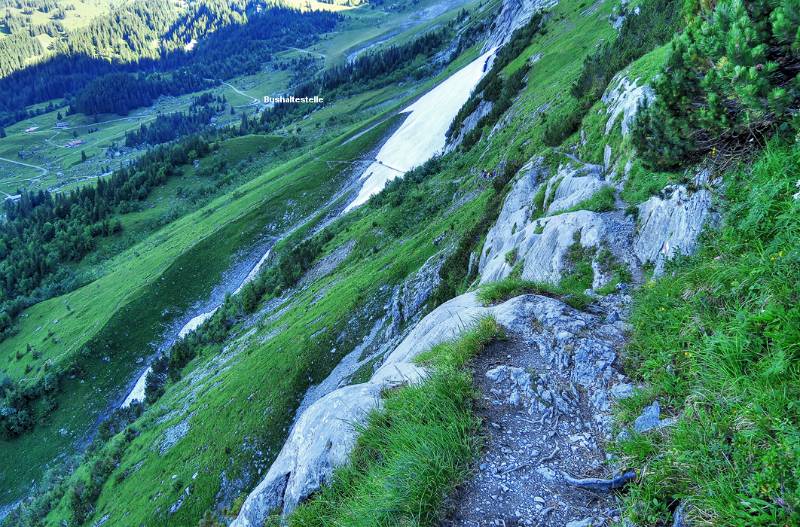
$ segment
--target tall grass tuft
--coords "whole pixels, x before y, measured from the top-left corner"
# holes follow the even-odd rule
[[[443,501],[469,473],[469,467],[479,448],[478,430],[479,422],[473,411],[474,391],[471,376],[464,368],[468,360],[494,339],[502,336],[502,329],[491,317],[479,321],[460,338],[437,346],[420,357],[420,361],[432,366],[432,374],[424,383],[398,389],[387,394],[383,408],[372,413],[362,428],[350,462],[335,471],[331,484],[287,517],[288,526],[296,527],[335,526],[370,527],[406,525],[425,526],[435,525],[441,519]]]
[[[477,295],[479,300],[485,305],[501,303],[514,297],[527,294],[532,294],[560,299],[565,303],[576,309],[583,310],[591,303],[591,298],[584,292],[591,284],[590,280],[588,285],[577,277],[567,276],[558,284],[532,281],[510,276],[502,280],[483,285],[478,291]]]
[[[665,277],[650,283],[636,297],[631,320],[634,329],[627,355],[628,371],[650,387],[622,405],[620,419],[627,423],[650,401],[657,398],[667,410],[681,418],[675,428],[645,435],[635,435],[618,447],[629,465],[641,467],[643,476],[626,497],[629,517],[638,525],[665,525],[680,500],[688,503],[687,511],[694,524],[750,527],[800,525],[800,279],[800,200],[797,167],[800,163],[800,146],[770,145],[753,167],[744,167],[726,175],[723,223],[720,230],[708,233],[698,254],[673,265]]]

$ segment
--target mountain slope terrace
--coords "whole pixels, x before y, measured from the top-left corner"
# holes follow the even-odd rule
[[[620,205],[602,213],[582,209],[581,204],[604,187],[618,195],[623,188],[612,167],[584,163],[574,156],[554,169],[539,157],[532,159],[517,172],[496,222],[488,232],[479,261],[480,285],[502,282],[515,274],[523,280],[557,283],[574,270],[569,254],[580,247],[589,258],[591,305],[581,311],[556,298],[527,294],[488,304],[474,291],[455,297],[425,316],[384,360],[368,382],[344,386],[322,397],[299,415],[284,446],[260,484],[247,497],[233,527],[260,526],[275,509],[287,515],[331,478],[335,468],[345,463],[370,410],[381,407],[384,391],[426,379],[427,371],[414,359],[435,345],[456,338],[479,319],[491,315],[508,331],[508,341],[486,352],[473,367],[482,394],[481,415],[490,426],[479,468],[454,499],[448,525],[552,525],[588,525],[620,518],[614,498],[607,493],[596,494],[569,483],[571,478],[613,478],[622,472],[603,447],[611,438],[613,401],[632,395],[634,387],[619,369],[619,353],[625,341],[631,287],[641,284],[644,265],[660,273],[666,261],[678,254],[690,254],[711,213],[710,191],[696,183],[707,176],[698,174],[693,191],[683,184],[671,185],[638,206],[639,225]],[[624,111],[609,110],[607,129],[631,120],[637,106],[628,99]],[[611,260],[621,262],[637,279],[631,284],[613,284]],[[619,78],[608,100],[612,108],[626,102],[625,77]],[[543,214],[536,215],[536,194],[544,191],[547,207]],[[611,293],[597,294],[610,286]]]
[[[620,503],[610,490],[635,476],[607,448],[617,434],[612,417],[617,402],[635,395],[639,386],[625,375],[621,364],[635,288],[662,274],[671,259],[694,252],[703,229],[717,222],[712,200],[718,183],[707,170],[690,168],[681,180],[666,179],[648,192],[635,192],[639,162],[631,145],[631,128],[639,103],[653,96],[648,84],[663,61],[663,49],[652,52],[617,74],[562,147],[544,147],[541,135],[547,123],[561,119],[567,85],[580,69],[584,56],[614,33],[611,2],[505,0],[485,40],[469,51],[469,61],[491,67],[489,56],[542,11],[545,31],[536,32],[502,72],[507,79],[522,71],[522,86],[496,121],[486,121],[501,102],[481,99],[443,149],[446,153],[392,181],[375,198],[368,167],[360,177],[363,188],[335,194],[335,204],[289,231],[293,241],[313,241],[321,234],[330,234],[296,284],[276,292],[239,320],[221,342],[201,351],[158,401],[147,406],[130,440],[121,432],[106,447],[114,457],[113,475],[102,482],[83,525],[188,525],[220,518],[234,527],[258,527],[273,522],[307,526],[294,515],[321,499],[353,457],[365,430],[394,394],[430,383],[437,371],[424,357],[440,344],[456,341],[484,320],[493,319],[504,333],[468,363],[481,448],[445,499],[442,526],[525,525],[588,527],[620,521]],[[672,425],[654,404],[634,422],[634,430],[641,433]],[[69,519],[69,494],[61,496],[45,523],[55,526]],[[71,477],[78,482],[90,469],[84,465]],[[382,171],[379,187],[397,175]],[[277,260],[265,257],[264,268],[268,271]],[[339,214],[354,197],[358,203]]]

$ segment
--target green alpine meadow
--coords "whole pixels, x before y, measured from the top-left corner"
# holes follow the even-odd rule
[[[167,0],[0,0],[0,527],[792,527],[800,524],[800,6],[796,0]]]

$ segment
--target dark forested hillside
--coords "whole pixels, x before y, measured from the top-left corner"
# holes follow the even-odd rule
[[[143,0],[125,3],[115,7],[109,15],[96,18],[86,27],[70,31],[65,30],[61,21],[65,16],[64,9],[75,5],[60,6],[50,0],[17,0],[8,4],[20,11],[14,14],[7,10],[2,22],[13,41],[0,40],[0,78],[25,67],[28,59],[42,56],[46,51],[34,37],[42,33],[54,38],[51,51],[57,55],[85,55],[89,57],[129,62],[146,57],[157,58],[167,44],[177,48],[177,43],[162,42],[162,37],[180,18],[181,12],[175,3],[156,0]],[[42,24],[33,23],[33,14],[49,14],[49,22]]]
[[[445,27],[427,33],[403,45],[389,47],[377,53],[369,53],[361,55],[354,60],[328,69],[324,73],[321,79],[321,89],[328,91],[355,82],[361,83],[382,77],[388,73],[398,70],[419,57],[428,58],[441,49],[443,45],[450,41],[453,37],[452,27]]]
[[[12,34],[0,43],[0,72],[0,76],[4,76],[12,71],[20,69],[24,67],[29,59],[40,55],[45,51],[38,39],[26,34]]]
[[[14,0],[8,4],[19,10],[19,14],[6,13],[2,21],[6,31],[16,38],[15,42],[0,42],[0,78],[25,66],[21,58],[37,56],[45,51],[40,47],[34,50],[27,49],[20,43],[43,33],[55,38],[52,51],[56,55],[79,55],[122,62],[137,62],[144,58],[157,59],[166,52],[182,48],[193,40],[197,40],[225,26],[247,22],[248,16],[258,8],[266,7],[266,2],[250,0],[206,0],[184,4],[159,0],[140,0],[122,3],[114,8],[108,15],[95,18],[86,26],[67,32],[61,22],[65,9],[76,8],[70,4],[62,6],[52,0]],[[36,12],[49,15],[50,22],[37,24],[32,23],[32,15]]]
[[[189,13],[193,18],[176,19],[164,8],[154,9],[151,17],[145,17],[151,11],[125,11],[112,20],[102,19],[71,38],[69,46],[53,58],[0,79],[0,123],[11,123],[27,116],[25,106],[64,96],[75,102],[75,110],[89,114],[112,112],[124,113],[136,107],[148,104],[158,96],[188,93],[221,79],[247,73],[255,73],[270,63],[274,54],[289,47],[309,46],[321,34],[332,30],[341,17],[329,12],[301,12],[285,8],[272,8],[256,13],[245,14],[245,6],[228,5],[229,11],[209,8],[207,16],[200,16],[196,8]],[[203,37],[190,51],[185,49],[180,39]],[[157,36],[163,34],[171,41],[165,41]]]
[[[111,73],[98,78],[92,81],[76,95],[71,106],[71,111],[92,115],[107,113],[125,115],[132,109],[149,105],[158,97],[164,95],[177,95],[202,89],[211,85],[211,81],[205,81],[200,77],[185,70],[181,70],[168,75],[156,74],[150,75],[126,73]]]
[[[127,62],[137,61],[143,58],[157,58],[164,48],[168,45],[175,47],[177,43],[164,43],[162,37],[177,20],[181,14],[173,3],[156,0],[142,0],[121,5],[113,10],[109,16],[96,19],[89,26],[70,33],[64,40],[57,41],[55,45],[57,54],[74,55],[85,55],[90,57]]]
[[[216,97],[207,93],[195,98],[187,112],[177,112],[165,115],[159,115],[152,123],[140,125],[139,129],[126,132],[125,144],[130,147],[146,144],[154,145],[170,141],[201,130],[209,124],[214,115],[221,113],[225,108],[225,101],[223,97]]]

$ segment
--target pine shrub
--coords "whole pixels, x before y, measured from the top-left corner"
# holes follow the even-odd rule
[[[673,40],[671,53],[663,72],[654,82],[655,100],[643,108],[637,119],[634,143],[647,163],[656,169],[670,169],[697,160],[701,155],[734,152],[777,131],[787,132],[793,129],[792,121],[796,123],[797,105],[800,94],[797,72],[800,67],[800,4],[797,0],[763,1],[722,0],[711,8],[698,7],[686,30]]]

